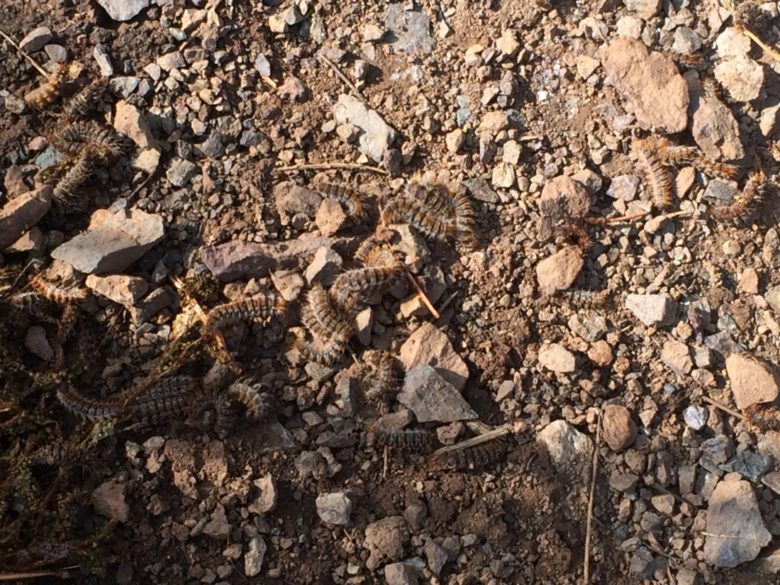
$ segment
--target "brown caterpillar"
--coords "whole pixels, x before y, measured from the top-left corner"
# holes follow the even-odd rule
[[[600,291],[580,290],[571,290],[561,291],[561,294],[571,299],[577,304],[581,306],[593,308],[602,308],[608,305],[613,294],[612,290],[608,288]]]
[[[368,402],[374,402],[382,399],[387,396],[396,392],[403,380],[400,361],[388,352],[383,351],[379,353],[378,363],[370,377],[370,382],[365,392],[365,397]]]
[[[63,84],[67,81],[68,75],[68,66],[60,63],[56,70],[36,88],[28,92],[24,97],[25,103],[30,106],[40,108],[44,108],[53,103],[59,96]]]
[[[52,195],[54,199],[62,204],[67,202],[73,199],[77,190],[89,177],[93,175],[100,165],[100,156],[95,152],[90,149],[85,150],[76,161],[54,187]]]
[[[325,339],[332,337],[337,332],[344,327],[349,327],[348,322],[333,305],[330,297],[320,284],[314,284],[308,293],[306,303],[302,309],[301,319],[304,327],[318,337]]]
[[[249,417],[258,421],[266,421],[270,419],[273,411],[271,398],[268,393],[264,392],[260,385],[251,385],[241,382],[237,382],[230,387],[229,391],[229,395],[244,406]]]
[[[344,210],[348,217],[354,220],[362,219],[367,214],[366,206],[361,193],[342,183],[326,182],[322,181],[316,185],[316,189],[327,198],[335,199]]]
[[[124,154],[127,149],[125,139],[111,128],[92,121],[77,121],[69,124],[52,136],[50,141],[57,150],[68,156],[77,156],[86,149],[94,152],[101,162],[106,163]]]
[[[240,408],[239,404],[228,396],[217,396],[214,400],[215,419],[214,426],[216,434],[223,438],[227,436],[237,426],[240,415]]]
[[[284,315],[287,309],[286,302],[282,297],[274,292],[265,292],[252,298],[228,303],[218,306],[209,311],[204,322],[204,329],[208,334],[228,326],[247,320],[266,322],[274,317],[280,317]]]
[[[774,431],[780,431],[780,410],[774,405],[770,403],[758,403],[749,406],[743,411],[746,419],[751,426],[763,432]]]
[[[400,265],[393,267],[376,267],[372,266],[348,270],[337,277],[330,291],[330,295],[336,306],[340,308],[345,315],[350,316],[356,312],[363,301],[377,292],[391,287],[400,271]]]
[[[75,325],[78,314],[78,309],[76,305],[72,304],[65,304],[52,345],[55,353],[53,364],[54,369],[61,369],[64,363],[64,354],[63,345],[72,333]]]
[[[632,146],[631,156],[637,164],[638,170],[649,190],[654,204],[664,209],[672,206],[674,189],[670,173],[658,155],[658,146],[656,140],[650,139],[635,140]]]
[[[74,389],[68,386],[61,386],[57,391],[57,397],[60,403],[71,413],[83,419],[93,422],[111,420],[117,418],[118,410],[114,401],[101,400],[86,398]]]
[[[71,99],[66,106],[64,113],[67,118],[85,118],[94,110],[106,91],[108,83],[107,78],[99,78],[89,84]]]
[[[457,233],[464,243],[470,246],[476,245],[476,233],[473,208],[470,200],[465,194],[456,192],[452,194],[455,210],[455,220]]]
[[[36,292],[49,301],[59,304],[66,305],[70,303],[82,302],[88,298],[89,294],[87,289],[76,287],[68,287],[46,280],[41,274],[37,274],[30,279],[29,284]]]
[[[763,202],[769,188],[769,181],[762,170],[752,172],[743,189],[735,198],[733,202],[729,205],[717,207],[712,210],[712,215],[716,220],[723,221],[727,221],[742,222],[754,212]]]
[[[427,453],[439,445],[438,441],[434,435],[429,431],[422,429],[414,429],[392,430],[386,429],[380,426],[375,426],[373,431],[377,445],[391,449],[404,452]]]
[[[738,176],[740,168],[735,165],[714,161],[710,159],[696,147],[675,145],[665,138],[654,138],[653,140],[658,157],[663,164],[678,166],[692,166],[698,171],[710,176],[714,176],[733,180]]]
[[[428,463],[429,469],[434,470],[470,470],[495,465],[504,459],[506,450],[506,442],[500,439],[494,439],[489,441],[476,444],[464,448],[433,454]]]
[[[348,341],[352,333],[351,326],[347,329],[342,329],[334,335],[321,341],[321,347],[317,347],[314,343],[306,339],[300,338],[296,338],[294,346],[306,360],[326,366],[331,366],[343,355]]]
[[[454,238],[457,232],[457,228],[453,216],[443,216],[434,214],[427,209],[423,202],[404,197],[400,197],[393,200],[384,207],[381,213],[381,221],[382,225],[403,224],[408,224],[425,237],[435,241],[445,242]]]

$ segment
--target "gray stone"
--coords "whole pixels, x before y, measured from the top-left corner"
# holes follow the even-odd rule
[[[151,0],[97,0],[98,4],[103,8],[113,20],[122,22],[129,21],[149,6]]]
[[[706,425],[708,417],[708,413],[707,409],[701,406],[689,405],[684,412],[684,420],[689,427],[695,430],[701,430]]]
[[[128,308],[133,322],[137,326],[149,321],[157,314],[164,309],[170,306],[176,301],[176,297],[172,290],[168,287],[162,287],[154,290],[143,299],[139,301],[133,306]]]
[[[338,101],[334,106],[333,111],[336,122],[340,124],[353,124],[363,131],[358,140],[358,147],[360,151],[368,156],[376,162],[382,162],[388,150],[394,141],[396,136],[395,130],[383,120],[381,116],[374,110],[368,108],[361,100],[349,95],[343,94],[338,96]]]
[[[772,468],[773,460],[771,456],[759,454],[748,450],[743,450],[736,453],[734,458],[722,465],[722,469],[726,471],[739,473],[742,477],[756,483]]]
[[[702,45],[702,39],[697,33],[687,26],[681,26],[676,29],[673,36],[673,41],[672,50],[685,55],[690,55],[698,51]]]
[[[209,134],[208,138],[202,143],[199,146],[200,151],[206,156],[212,158],[220,157],[224,152],[223,137],[221,132],[215,130]]]
[[[91,497],[92,503],[96,512],[111,519],[121,522],[127,522],[129,515],[129,506],[125,500],[126,484],[115,480],[110,480],[103,483],[94,490]]]
[[[283,225],[288,224],[293,216],[297,214],[302,214],[313,219],[322,201],[321,194],[313,190],[305,188],[291,182],[282,182],[275,186],[273,190],[274,199],[277,212]]]
[[[349,524],[353,506],[352,501],[345,492],[337,492],[320,494],[316,499],[316,506],[318,515],[323,522],[330,525],[336,525],[345,526]]]
[[[710,467],[719,466],[727,461],[733,454],[734,450],[733,441],[728,437],[724,435],[718,435],[701,443],[701,459],[702,465],[707,465]]]
[[[499,200],[496,193],[485,179],[478,178],[464,180],[463,183],[474,198],[474,199],[488,203],[497,203]]]
[[[424,550],[429,568],[434,575],[438,577],[442,570],[448,559],[447,553],[444,549],[429,538],[424,546]]]
[[[734,185],[715,179],[709,181],[704,193],[704,198],[711,199],[723,203],[731,203],[731,202],[738,192],[738,188]]]
[[[605,317],[598,313],[591,311],[577,312],[569,318],[568,326],[571,331],[583,339],[590,342],[594,342],[603,337],[607,330],[607,325]]]
[[[772,534],[765,528],[755,494],[749,482],[742,480],[736,481],[722,481],[716,486],[709,499],[706,524],[706,538],[704,546],[704,556],[706,561],[715,567],[734,567],[742,563],[755,560],[762,548],[771,542]]]
[[[309,478],[313,478],[317,480],[327,477],[328,469],[327,463],[321,454],[315,451],[304,451],[298,457],[295,462],[295,466],[300,480],[305,480]]]
[[[402,390],[397,397],[398,401],[412,411],[419,422],[450,422],[476,419],[477,415],[457,390],[438,373],[436,369],[429,365],[423,364],[414,367],[407,371]]]
[[[87,231],[76,236],[53,250],[51,254],[53,258],[64,261],[79,271],[88,274],[99,274],[120,273],[164,238],[164,224],[161,216],[146,213],[137,209],[113,211],[101,208],[93,213]]]
[[[222,504],[218,504],[210,519],[203,528],[203,533],[217,540],[226,540],[230,534],[231,527],[227,519],[224,506]]]
[[[625,299],[625,307],[630,311],[643,323],[649,327],[661,327],[671,325],[674,321],[677,308],[677,303],[669,299],[665,295],[659,294],[628,294]]]
[[[728,92],[735,101],[746,102],[751,101],[759,97],[764,83],[764,71],[762,66],[745,55],[735,57],[723,60],[717,63],[714,70],[715,78]]]
[[[157,65],[164,71],[169,72],[175,69],[183,68],[186,64],[186,63],[180,51],[173,51],[160,56],[156,61]]]
[[[110,55],[106,46],[101,43],[97,43],[93,50],[93,56],[103,77],[109,77],[113,75],[114,71]]]
[[[625,201],[631,201],[635,198],[639,185],[639,178],[635,175],[621,175],[613,178],[607,191],[607,195],[613,198]]]
[[[193,177],[197,174],[198,166],[194,163],[185,159],[180,158],[176,158],[171,163],[166,173],[166,177],[169,183],[176,187],[183,187],[187,185]]]
[[[404,518],[400,516],[390,516],[374,522],[366,526],[364,546],[371,552],[366,564],[369,570],[375,570],[382,562],[399,560],[403,555],[405,546],[410,541],[410,534]]]
[[[48,185],[39,189],[21,194],[7,202],[0,210],[0,250],[16,241],[45,215],[51,207],[51,199],[52,189]]]
[[[265,555],[267,551],[267,545],[262,537],[258,535],[252,538],[249,542],[247,551],[244,557],[244,572],[247,577],[252,577],[256,576],[260,573],[264,560]]]
[[[436,43],[430,34],[430,21],[428,15],[422,11],[412,10],[406,10],[404,3],[393,3],[387,9],[385,15],[385,26],[392,35],[391,42],[393,47],[399,51],[431,53]]]
[[[565,470],[573,468],[580,468],[587,463],[591,455],[593,447],[591,439],[577,430],[563,419],[552,422],[539,432],[538,439],[546,448],[553,464],[560,469]]]
[[[255,58],[254,65],[255,69],[263,76],[268,77],[271,75],[271,68],[270,63],[268,59],[265,55],[261,53]]]
[[[401,562],[387,564],[384,568],[384,574],[387,585],[418,585],[418,575],[416,570],[411,565]]]
[[[662,0],[623,0],[625,7],[630,11],[635,12],[637,16],[645,20],[649,20],[658,14],[662,4]]]
[[[28,53],[33,53],[38,51],[51,41],[53,37],[51,30],[47,27],[43,26],[35,29],[28,33],[19,43],[19,47],[24,51]]]
[[[699,99],[699,104],[693,115],[692,128],[692,134],[697,144],[708,157],[714,160],[740,160],[746,155],[739,136],[739,126],[729,107],[713,96],[704,96]]]
[[[44,361],[51,361],[54,357],[54,351],[46,336],[46,332],[44,328],[36,325],[32,326],[28,329],[24,339],[24,345],[29,351]]]
[[[316,251],[312,260],[305,272],[306,281],[311,285],[315,283],[319,283],[330,284],[340,271],[343,265],[343,258],[329,247],[320,247]]]

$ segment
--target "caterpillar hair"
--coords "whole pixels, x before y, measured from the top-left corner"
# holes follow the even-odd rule
[[[369,266],[369,267],[353,269],[344,272],[337,277],[330,291],[330,295],[334,303],[346,315],[350,316],[356,313],[359,307],[365,304],[369,297],[392,286],[400,271],[400,267],[379,267]]]
[[[344,210],[348,217],[354,220],[362,219],[367,213],[366,205],[362,194],[356,190],[345,184],[341,183],[321,181],[316,184],[316,189],[326,198],[330,198],[336,200]]]
[[[673,186],[670,173],[663,164],[657,153],[657,143],[651,139],[636,140],[632,146],[631,156],[635,160],[638,170],[650,192],[653,201],[655,205],[664,209],[670,207],[673,201]]]
[[[347,319],[333,304],[329,295],[320,284],[314,284],[307,295],[307,301],[302,310],[301,320],[305,328],[318,337],[324,339],[330,338],[338,334],[338,332],[351,327]]]
[[[780,431],[780,410],[774,405],[770,403],[758,403],[749,406],[744,410],[744,414],[749,424],[754,428],[763,432],[774,431]]]
[[[388,396],[397,392],[403,380],[402,369],[400,361],[389,352],[383,351],[379,353],[379,355],[376,366],[369,377],[368,383],[365,393],[365,397],[368,402],[376,402],[384,399]]]
[[[76,161],[54,187],[53,192],[53,199],[61,204],[71,202],[75,197],[76,191],[89,177],[93,175],[100,165],[100,157],[94,150],[88,149],[82,153]]]
[[[262,388],[259,384],[251,385],[240,381],[233,384],[229,389],[229,395],[245,407],[248,416],[253,419],[261,422],[266,421],[272,418],[273,410],[271,396],[266,392]]]
[[[95,110],[98,104],[106,92],[108,82],[107,78],[99,78],[86,86],[69,101],[66,106],[64,112],[66,117],[71,118],[86,118],[91,112]]]
[[[446,451],[440,450],[433,454],[429,462],[429,468],[433,470],[471,470],[495,465],[504,459],[506,451],[506,442],[500,439],[494,439],[488,442],[472,445],[461,449]]]
[[[386,429],[380,426],[375,426],[373,430],[376,443],[381,447],[387,447],[392,450],[417,453],[428,453],[439,445],[438,441],[433,433],[427,430],[421,429],[414,429],[392,430]]]
[[[58,151],[69,156],[77,156],[86,149],[92,150],[103,164],[109,162],[125,153],[127,149],[127,143],[125,139],[111,128],[92,121],[76,121],[70,123],[51,137],[50,141]]]
[[[715,219],[721,221],[732,221],[738,223],[743,223],[763,203],[769,188],[769,182],[764,172],[759,170],[752,173],[749,177],[742,191],[738,194],[730,205],[717,207],[712,210],[712,214]]]
[[[296,338],[294,346],[301,355],[309,361],[317,363],[324,366],[331,366],[337,362],[343,355],[346,349],[347,342],[351,333],[351,329],[348,336],[342,333],[321,341],[318,348],[312,341],[298,337]]]
[[[393,200],[385,206],[381,213],[381,223],[386,226],[396,224],[408,224],[425,237],[435,241],[445,242],[454,238],[457,232],[457,228],[453,217],[437,215],[426,209],[423,202],[404,197],[400,197]]]
[[[586,229],[581,224],[570,221],[560,227],[560,232],[563,237],[578,247],[584,257],[590,252],[592,246],[592,241]]]

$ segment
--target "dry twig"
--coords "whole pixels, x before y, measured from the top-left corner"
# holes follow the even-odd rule
[[[597,473],[598,457],[601,436],[602,410],[600,409],[598,414],[596,436],[592,461],[592,470],[591,481],[587,512],[584,563],[584,576],[583,585],[589,585],[590,581],[590,555],[594,501],[595,489]]]
[[[351,170],[371,172],[383,175],[388,175],[384,169],[356,163],[303,163],[301,164],[273,168],[274,172],[294,172],[304,170]]]
[[[51,80],[51,75],[28,54],[8,35],[4,31],[0,30],[0,35],[23,56],[27,59],[36,70],[48,80]]]
[[[706,402],[727,413],[743,421],[745,420],[745,417],[740,413],[724,405],[719,403],[712,399],[706,396],[702,396],[701,399]]]
[[[357,88],[345,74],[341,72],[337,65],[327,57],[321,54],[317,54],[320,60],[330,67],[333,71],[349,89],[354,96],[361,101],[364,105],[368,106],[366,100]]]
[[[412,274],[407,271],[405,271],[406,276],[408,280],[414,287],[419,297],[428,310],[435,319],[439,319],[441,315],[439,313],[433,305],[417,281]]]

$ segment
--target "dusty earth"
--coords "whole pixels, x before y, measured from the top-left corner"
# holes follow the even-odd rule
[[[0,29],[18,42],[39,26],[51,33],[29,52],[52,72],[54,60],[83,64],[84,71],[55,91],[53,103],[34,106],[22,100],[43,78],[12,46],[4,43],[0,71],[0,154],[5,177],[0,222],[13,200],[42,182],[38,171],[52,163],[67,104],[87,81],[108,76],[111,89],[91,117],[133,139],[120,158],[99,169],[78,188],[78,201],[52,207],[22,239],[3,252],[0,424],[0,577],[42,583],[583,583],[587,548],[591,583],[779,583],[772,535],[780,534],[780,488],[774,459],[780,452],[780,434],[745,420],[745,407],[776,398],[780,303],[776,193],[770,188],[761,209],[737,225],[708,213],[743,186],[752,168],[773,176],[778,62],[737,31],[726,49],[722,37],[738,20],[713,2],[495,0],[385,3],[212,0],[133,0],[136,14],[119,23],[96,0],[7,0],[0,5]],[[354,185],[379,209],[415,180],[447,183],[468,193],[476,216],[476,241],[427,242],[406,232],[407,264],[442,315],[435,319],[403,278],[390,292],[372,299],[369,324],[351,339],[348,357],[332,369],[305,363],[289,351],[295,317],[318,266],[314,246],[269,270],[249,262],[232,269],[227,247],[290,242],[329,229],[309,189],[324,177]],[[294,307],[286,328],[240,327],[226,335],[246,378],[261,382],[274,401],[273,421],[241,420],[226,434],[190,408],[159,424],[123,425],[100,433],[58,403],[57,390],[68,384],[92,399],[109,399],[159,373],[205,376],[220,357],[202,343],[168,360],[180,316],[197,300],[206,309],[276,287]],[[473,469],[435,470],[421,453],[384,453],[367,432],[382,412],[355,392],[371,347],[404,357],[404,343],[429,322],[440,354],[422,359],[446,371],[468,369],[463,397],[482,422],[454,420],[411,424],[432,430],[444,445],[504,425],[512,431],[501,460]],[[19,302],[56,248],[87,229],[96,209],[139,210],[163,219],[164,236],[114,273],[133,276],[143,292],[127,301],[127,281],[99,290],[93,279],[56,367],[60,303]],[[637,139],[666,135],[676,144],[697,145],[715,160],[736,162],[741,173],[717,195],[712,177],[687,165],[677,173],[677,198],[661,210],[631,148]],[[638,39],[683,79],[684,103],[639,82],[607,80],[608,46],[620,39]],[[714,494],[737,483],[747,484],[746,515],[725,516],[727,526],[748,526],[736,539],[761,541],[730,564],[708,549]],[[583,224],[593,244],[582,250],[548,223],[561,218],[540,203],[556,189],[570,210],[582,196],[586,205],[574,216],[630,218],[607,225]],[[777,3],[733,9],[770,45],[777,41]],[[376,209],[336,234],[343,259],[377,224]],[[644,320],[625,298],[661,294],[671,315]],[[736,82],[712,72],[730,58],[763,75],[754,96],[744,69]],[[343,524],[326,521],[317,502],[325,493],[349,503]],[[734,352],[761,358],[761,374],[739,372],[724,362]],[[351,95],[352,113],[365,105],[379,120],[339,119],[338,104]],[[593,444],[597,444],[591,542],[586,547]],[[693,121],[704,97],[715,100],[705,133]],[[397,420],[414,421],[407,408],[388,398]],[[563,435],[542,439],[556,420]],[[122,121],[120,107],[138,115]]]

